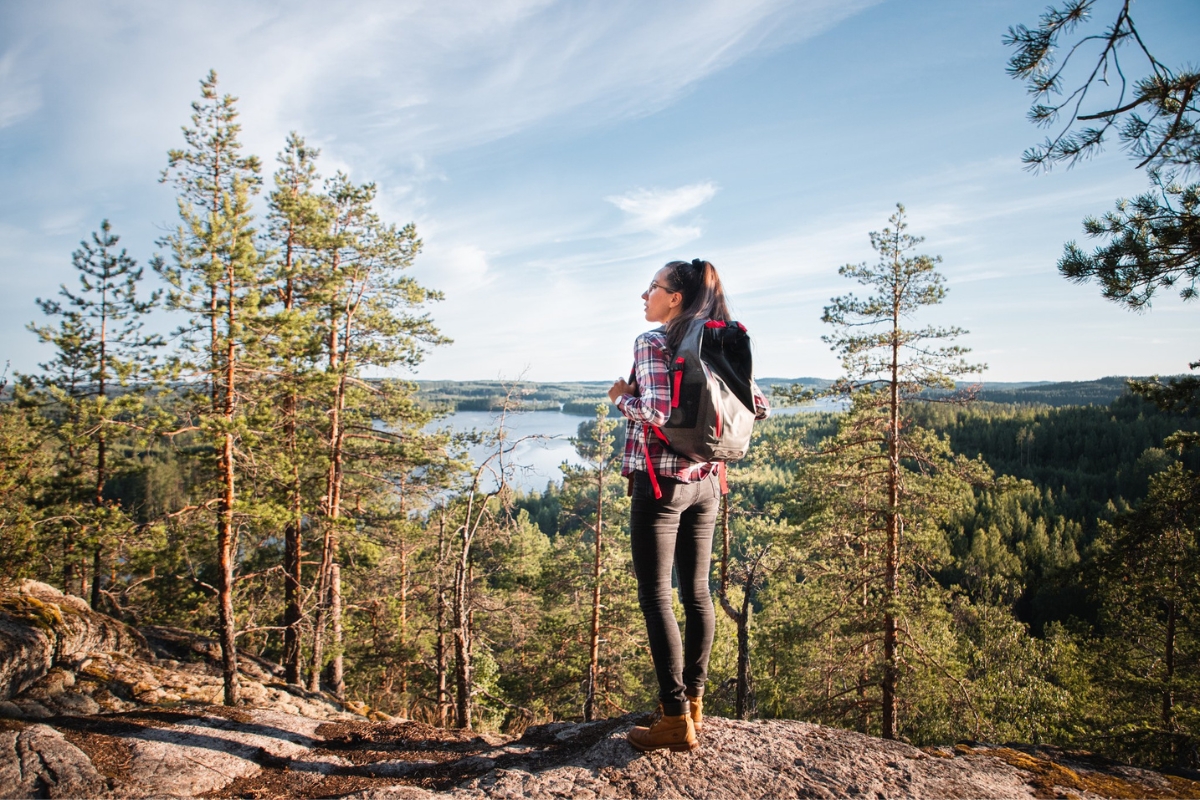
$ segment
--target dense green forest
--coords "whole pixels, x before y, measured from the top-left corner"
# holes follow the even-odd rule
[[[569,414],[588,417],[593,416],[596,403],[605,402],[608,383],[602,381],[553,383],[488,381],[431,381],[417,380],[417,398],[423,403],[442,410],[500,410],[512,391],[520,397],[525,410],[559,410]],[[1129,393],[1127,377],[1113,376],[1091,381],[1008,383],[987,381],[976,384],[962,384],[959,391],[969,391],[974,399],[994,403],[1053,406],[1106,405]],[[766,391],[778,386],[799,386],[819,392],[828,389],[834,382],[828,379],[803,377],[799,378],[760,378],[757,383]],[[951,393],[943,390],[928,392],[931,397],[945,396]]]
[[[510,382],[498,381],[416,381],[418,399],[434,408],[451,411],[481,410],[486,411],[501,410],[514,396],[518,397],[523,410],[560,410],[569,414],[593,416],[596,403],[605,401],[608,383],[598,381],[590,382],[539,383],[523,381]]]
[[[40,304],[44,318],[30,328],[54,353],[40,373],[7,379],[0,408],[0,580],[42,579],[134,624],[170,624],[215,636],[222,652],[226,703],[236,704],[239,652],[277,661],[286,679],[433,724],[496,729],[536,720],[602,717],[652,707],[656,695],[630,561],[627,488],[618,471],[624,428],[609,417],[602,384],[421,383],[373,378],[381,369],[416,368],[429,348],[445,345],[431,311],[439,297],[405,274],[422,249],[415,227],[382,220],[374,209],[375,186],[318,174],[318,152],[293,133],[283,145],[265,199],[261,162],[241,152],[235,98],[220,95],[210,73],[180,148],[167,154],[164,180],[176,190],[181,218],[151,265],[167,289],[152,294],[106,222],[73,256],[81,283]],[[879,293],[870,303],[847,294],[824,309],[847,375],[838,380],[765,381],[783,401],[841,392],[845,412],[778,415],[757,426],[749,458],[732,466],[711,577],[719,612],[707,707],[717,714],[798,718],[926,744],[968,738],[1081,746],[1139,762],[1197,767],[1200,726],[1200,459],[1182,446],[1200,427],[1196,408],[1126,391],[1124,381],[994,388],[972,403],[952,391],[971,366],[953,328],[902,328],[901,323],[946,296],[935,258],[916,254],[901,206],[883,231],[870,234],[881,263],[843,266],[842,274]],[[586,413],[574,443],[584,463],[538,494],[511,489],[513,440],[503,425],[458,436],[429,424],[448,409],[561,409]],[[172,314],[178,326],[174,348],[145,330],[149,314]],[[863,336],[863,324],[890,324],[888,336]],[[491,454],[472,463],[468,446]]]
[[[417,400],[433,409],[444,411],[494,411],[503,409],[514,397],[520,399],[522,410],[556,410],[568,414],[586,417],[593,417],[597,403],[607,403],[607,391],[611,383],[602,381],[586,381],[554,383],[521,381],[421,381],[415,381]],[[758,381],[766,391],[776,385],[797,385],[818,390],[827,389],[833,381],[814,378],[780,379],[765,378]]]

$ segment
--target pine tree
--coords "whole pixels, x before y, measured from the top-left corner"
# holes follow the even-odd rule
[[[305,483],[323,459],[311,434],[316,426],[310,421],[320,346],[318,314],[307,296],[311,288],[320,281],[315,272],[319,250],[327,225],[326,204],[315,188],[319,179],[315,164],[320,151],[307,145],[302,137],[292,132],[277,159],[280,166],[274,177],[275,190],[269,196],[269,234],[276,248],[270,278],[273,291],[269,297],[275,309],[269,326],[271,333],[268,339],[275,378],[276,405],[283,419],[275,421],[282,430],[282,458],[278,470],[287,522],[284,529],[283,665],[288,683],[300,683],[302,600],[302,557],[305,520],[314,510],[306,499]]]
[[[573,440],[576,451],[586,463],[585,467],[575,468],[564,465],[564,482],[589,499],[592,505],[588,516],[592,519],[584,525],[590,529],[592,538],[591,592],[590,625],[588,635],[588,661],[583,712],[585,721],[596,720],[601,663],[600,659],[602,578],[605,572],[604,561],[604,516],[606,487],[613,464],[613,433],[617,423],[608,419],[609,404],[597,404],[595,419],[581,427],[581,435]]]
[[[85,576],[87,569],[76,562],[76,539],[88,539],[92,557],[91,603],[99,606],[106,527],[122,525],[121,514],[106,501],[105,488],[111,474],[110,442],[123,425],[134,425],[144,408],[142,400],[154,367],[154,350],[164,344],[160,336],[144,334],[144,318],[158,304],[159,291],[139,301],[138,288],[143,272],[125,250],[116,251],[119,240],[106,219],[88,241],[84,240],[71,257],[81,283],[75,292],[61,285],[58,299],[36,300],[45,315],[59,320],[57,326],[29,324],[40,340],[56,347],[54,360],[40,365],[44,371],[37,382],[48,394],[46,400],[58,406],[58,433],[64,444],[64,475],[74,476],[66,481],[64,501],[92,507],[78,517],[85,521],[81,531],[66,530],[62,568],[64,591],[84,594],[82,585],[75,587],[74,575]],[[82,468],[90,456],[92,470]]]
[[[235,97],[218,95],[215,71],[201,81],[201,100],[193,103],[192,128],[183,128],[187,149],[170,151],[162,180],[176,186],[181,225],[162,242],[171,248],[174,264],[157,261],[156,268],[169,285],[168,306],[190,316],[182,331],[191,357],[185,366],[208,383],[208,404],[195,410],[201,434],[216,452],[216,520],[218,576],[216,588],[225,703],[232,706],[238,702],[236,637],[237,631],[233,595],[235,583],[238,443],[246,432],[242,382],[257,376],[259,356],[254,351],[260,332],[256,329],[262,298],[264,260],[256,245],[250,198],[261,188],[260,164],[254,156],[242,156]]]
[[[1147,749],[1167,763],[1194,768],[1196,761],[1196,744],[1200,731],[1200,670],[1196,667],[1200,649],[1200,522],[1200,477],[1177,463],[1152,477],[1149,494],[1137,508],[1119,515],[1103,527],[1097,545],[1096,571],[1103,604],[1102,622],[1112,646],[1106,662],[1110,684],[1121,705],[1129,704],[1127,719],[1131,721],[1119,735],[1128,750]]]
[[[1097,0],[1068,0],[1060,7],[1049,6],[1035,28],[1017,25],[1009,29],[1004,43],[1016,49],[1007,66],[1010,76],[1023,80],[1034,99],[1028,117],[1039,126],[1059,128],[1039,146],[1026,151],[1023,159],[1032,169],[1048,169],[1056,163],[1072,165],[1097,153],[1114,132],[1139,169],[1145,168],[1152,190],[1132,200],[1118,200],[1113,211],[1083,220],[1084,231],[1091,238],[1108,240],[1091,253],[1069,241],[1057,266],[1063,276],[1075,282],[1098,281],[1104,297],[1138,311],[1149,307],[1157,290],[1176,290],[1185,302],[1197,299],[1200,276],[1200,183],[1182,184],[1200,169],[1200,71],[1192,64],[1173,70],[1154,56],[1131,15],[1131,0],[1123,0],[1111,25],[1099,34],[1076,35],[1076,29],[1088,23]],[[1172,405],[1200,406],[1200,378],[1190,376],[1176,381],[1133,382],[1133,389],[1166,408]],[[1065,93],[1063,84],[1073,60],[1086,59],[1089,46],[1099,50],[1082,84]],[[1196,445],[1200,438],[1184,433],[1179,441]],[[1200,368],[1200,360],[1188,367]]]
[[[413,386],[399,381],[367,381],[364,377],[368,372],[416,368],[428,348],[445,342],[424,307],[442,296],[404,274],[422,248],[414,224],[399,227],[382,221],[371,207],[377,190],[374,184],[355,185],[341,172],[326,182],[324,196],[326,228],[319,237],[316,274],[321,276],[308,288],[308,301],[319,309],[318,324],[326,368],[321,402],[325,415],[326,469],[325,490],[320,506],[323,523],[322,559],[318,574],[318,599],[309,687],[317,687],[325,653],[324,626],[340,617],[340,599],[336,591],[337,559],[342,531],[354,522],[344,517],[347,472],[357,458],[376,463],[375,474],[428,460],[416,431],[431,417],[412,401]],[[335,624],[328,682],[337,695],[344,691],[343,658]],[[377,419],[388,423],[384,430],[376,426]]]
[[[945,297],[944,279],[935,269],[941,258],[910,254],[923,239],[906,234],[905,208],[899,204],[886,229],[869,234],[872,246],[879,254],[878,264],[843,265],[838,273],[871,288],[875,293],[863,300],[851,294],[836,298],[825,309],[822,320],[836,328],[836,333],[823,337],[841,356],[844,374],[836,386],[854,397],[855,407],[840,427],[834,451],[852,455],[848,464],[862,481],[860,506],[864,536],[878,527],[883,529],[881,727],[884,738],[897,737],[897,694],[900,672],[900,644],[899,614],[903,606],[901,578],[904,567],[903,544],[914,498],[913,485],[924,471],[943,473],[950,464],[945,447],[905,425],[903,405],[924,390],[953,388],[953,377],[982,370],[962,359],[968,350],[944,343],[966,332],[956,327],[905,328],[904,323],[924,307],[940,303]],[[860,544],[864,561],[873,556],[868,535]]]

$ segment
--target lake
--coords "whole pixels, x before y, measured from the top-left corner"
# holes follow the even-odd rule
[[[544,410],[511,414],[505,419],[510,441],[526,436],[546,437],[519,442],[512,454],[515,469],[511,482],[519,489],[527,492],[544,490],[550,481],[561,485],[562,473],[559,466],[565,462],[576,466],[583,463],[568,439],[576,435],[579,424],[590,418]],[[431,429],[448,427],[461,432],[472,430],[488,431],[494,429],[498,418],[497,413],[485,411],[458,411],[430,425]],[[830,411],[844,408],[843,402],[836,399],[825,399],[801,408],[793,407],[774,409],[772,414],[792,414],[802,411]],[[491,449],[480,446],[471,449],[471,456],[476,464],[491,454]],[[618,415],[614,407],[610,413]]]

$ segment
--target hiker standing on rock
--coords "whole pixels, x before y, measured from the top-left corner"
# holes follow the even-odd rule
[[[709,261],[672,261],[659,270],[642,296],[646,320],[662,325],[637,337],[632,383],[619,378],[609,390],[609,397],[628,420],[621,472],[630,480],[632,559],[659,689],[661,717],[649,727],[634,727],[627,736],[632,746],[642,751],[666,748],[677,751],[695,750],[702,719],[702,703],[715,625],[714,608],[709,588],[711,545],[724,482],[724,461],[740,458],[748,445],[751,422],[767,417],[769,405],[751,378],[749,340],[742,325],[732,322],[717,271]],[[677,571],[680,599],[685,611],[685,633],[682,643],[672,607],[671,567]]]

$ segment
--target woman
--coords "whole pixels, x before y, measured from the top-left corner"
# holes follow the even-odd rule
[[[616,380],[608,395],[628,420],[622,470],[631,483],[631,547],[640,605],[646,621],[650,649],[659,686],[662,716],[649,727],[636,727],[627,735],[631,744],[641,752],[663,748],[680,751],[698,748],[696,733],[702,722],[702,703],[715,624],[714,609],[709,589],[709,571],[712,540],[720,499],[719,463],[690,461],[662,444],[656,436],[647,436],[646,425],[662,426],[670,414],[671,388],[669,384],[670,360],[690,322],[697,319],[731,320],[718,273],[708,261],[672,261],[658,271],[644,294],[645,320],[663,325],[640,335],[635,342],[634,383]],[[675,566],[686,625],[683,643],[672,608],[671,573]],[[756,418],[767,416],[768,403],[755,386]],[[647,469],[647,456],[657,477],[661,497],[656,498]]]

